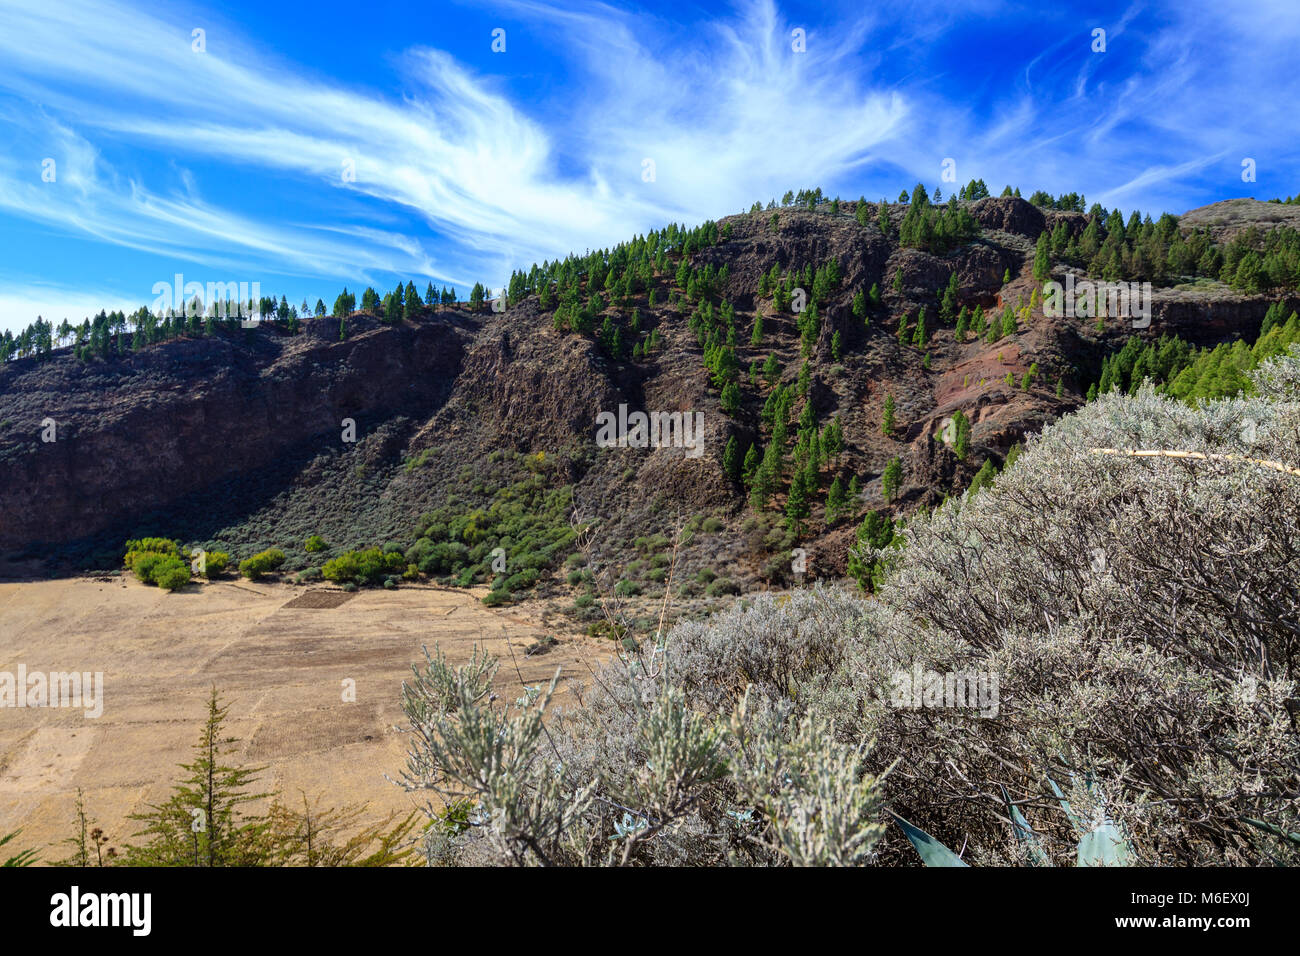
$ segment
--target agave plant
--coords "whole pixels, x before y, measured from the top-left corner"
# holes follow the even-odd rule
[[[1102,820],[1094,826],[1087,827],[1074,811],[1055,782],[1049,777],[1048,782],[1079,837],[1076,848],[1077,865],[1085,867],[1123,867],[1135,865],[1135,855],[1132,847],[1105,811],[1104,797],[1097,793]],[[926,866],[964,867],[969,865],[956,853],[936,839],[893,812],[894,818],[917,851]],[[1002,791],[1016,842],[1026,849],[1029,866],[1049,866],[1053,865],[1039,838],[1003,786]],[[1090,778],[1086,783],[1091,793],[1092,785]]]
[[[0,866],[7,867],[25,867],[30,866],[37,861],[38,857],[35,851],[28,849],[3,859]],[[20,834],[22,830],[17,830],[0,837],[0,848],[10,842]]]

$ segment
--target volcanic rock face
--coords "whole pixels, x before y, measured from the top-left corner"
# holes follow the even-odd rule
[[[262,467],[315,441],[341,442],[345,418],[368,424],[417,410],[432,411],[445,398],[458,371],[463,348],[462,334],[445,321],[392,329],[371,321],[352,321],[348,340],[338,341],[338,320],[317,320],[313,330],[332,324],[334,340],[313,334],[284,338],[262,328],[230,341],[219,337],[168,342],[124,358],[82,365],[66,355],[41,364],[19,363],[0,379],[0,421],[5,422],[0,454],[0,550],[80,539],[169,503],[220,496],[222,485],[233,476]],[[55,441],[42,441],[43,424],[53,421]]]
[[[441,503],[454,473],[484,467],[494,452],[545,453],[563,480],[574,485],[575,510],[602,514],[628,535],[659,531],[672,515],[714,514],[733,524],[745,516],[745,491],[721,471],[722,450],[734,435],[742,452],[765,435],[759,418],[769,387],[750,378],[749,367],[775,354],[785,383],[793,385],[803,362],[794,314],[764,314],[762,342],[748,345],[757,305],[762,273],[837,260],[843,281],[821,308],[821,334],[810,356],[809,398],[822,425],[839,416],[847,445],[834,467],[846,485],[856,475],[864,491],[860,506],[909,510],[963,490],[985,457],[1000,461],[1010,445],[1079,405],[1088,371],[1132,334],[1153,338],[1169,331],[1202,345],[1257,333],[1269,299],[1215,291],[1157,290],[1149,329],[1034,313],[1015,333],[988,345],[971,337],[961,343],[939,320],[939,295],[956,273],[961,303],[996,314],[1031,298],[1034,240],[1067,213],[1046,213],[1017,198],[995,198],[970,205],[982,235],[942,257],[897,245],[898,205],[892,238],[844,213],[783,208],[774,227],[769,212],[727,218],[727,238],[694,254],[693,266],[729,267],[724,297],[734,303],[742,389],[740,412],[724,415],[685,310],[666,306],[673,275],[656,276],[657,306],[639,296],[642,333],[658,328],[662,345],[645,359],[614,358],[590,336],[558,332],[533,296],[501,313],[440,309],[391,327],[361,313],[347,318],[344,341],[336,318],[307,320],[298,336],[272,326],[166,342],[126,356],[80,362],[66,348],[44,363],[25,358],[0,368],[0,552],[50,555],[76,543],[116,548],[127,534],[188,534],[196,541],[242,522],[256,527],[247,538],[269,546],[332,526],[335,544],[372,545],[376,528],[399,536],[421,512]],[[633,410],[705,413],[705,454],[693,459],[679,449],[596,448],[596,416],[622,404]],[[806,543],[840,566],[851,538],[843,525],[828,528],[814,516]],[[959,409],[973,422],[971,454],[959,461],[943,440],[944,426]],[[897,341],[898,320],[925,307],[930,338],[922,349]],[[878,477],[894,456],[905,465],[902,493],[884,503]],[[852,297],[875,284],[884,298],[863,320],[853,314]],[[896,404],[896,428],[886,436],[880,422],[887,396]],[[345,441],[346,418],[355,422],[356,442]],[[1021,380],[1035,364],[1039,376],[1026,388]]]

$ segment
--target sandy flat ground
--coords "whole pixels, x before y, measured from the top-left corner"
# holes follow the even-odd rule
[[[359,591],[337,607],[285,607],[306,593],[304,588],[240,581],[211,582],[171,595],[123,576],[0,585],[0,671],[103,671],[103,716],[91,719],[78,709],[0,707],[0,834],[22,827],[24,833],[5,849],[35,847],[45,860],[65,856],[64,848],[50,846],[72,835],[75,791],[83,789],[87,810],[118,847],[137,829],[126,817],[164,799],[198,738],[212,685],[231,707],[225,730],[238,740],[233,762],[268,766],[259,783],[300,803],[297,793],[323,794],[322,807],[368,801],[372,818],[415,807],[417,797],[384,780],[384,773],[397,779],[406,762],[399,691],[412,663],[423,662],[422,645],[440,646],[452,664],[466,661],[476,643],[502,658],[499,694],[517,696],[521,682],[510,660],[509,641],[526,684],[545,683],[559,666],[569,679],[587,679],[587,666],[608,655],[610,646],[566,635],[547,653],[526,658],[524,650],[546,632],[519,609],[488,609],[468,593],[423,586]],[[355,702],[344,702],[345,680],[355,683]]]

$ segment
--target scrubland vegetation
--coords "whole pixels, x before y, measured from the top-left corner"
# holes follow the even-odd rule
[[[862,536],[858,558],[878,587],[868,602],[831,587],[758,596],[706,622],[681,623],[594,675],[577,708],[551,709],[549,688],[535,687],[505,706],[486,695],[497,662],[486,658],[453,670],[436,654],[404,689],[404,706],[414,733],[405,783],[442,794],[455,813],[430,805],[429,863],[580,864],[917,864],[920,860],[894,813],[980,865],[1093,862],[1106,856],[1147,864],[1246,865],[1300,862],[1300,590],[1300,354],[1267,363],[1253,374],[1251,396],[1191,406],[1142,387],[1131,397],[1112,392],[1045,430],[990,486],[907,522],[900,547],[877,548],[886,530]],[[958,708],[897,707],[892,682],[915,667],[942,673],[979,671],[1000,675],[1000,709],[994,718]],[[1201,457],[1125,455],[1124,450],[1200,453]],[[1082,852],[1081,837],[1123,853]]]

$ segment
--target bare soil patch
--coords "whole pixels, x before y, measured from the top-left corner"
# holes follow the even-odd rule
[[[383,779],[398,776],[406,761],[400,684],[423,659],[422,646],[439,647],[453,665],[467,660],[477,644],[502,658],[498,694],[512,700],[523,686],[544,683],[560,668],[562,684],[587,677],[587,666],[610,654],[610,644],[542,628],[518,616],[489,609],[465,592],[419,585],[349,594],[322,588],[301,594],[280,583],[212,582],[170,594],[119,576],[0,584],[0,671],[101,671],[104,676],[102,717],[67,708],[7,708],[0,710],[0,833],[24,828],[16,844],[40,849],[44,861],[60,858],[64,850],[50,846],[71,835],[75,793],[81,787],[88,811],[118,847],[136,830],[127,816],[163,799],[180,772],[178,764],[191,758],[213,685],[231,706],[227,729],[239,742],[235,762],[266,765],[262,789],[279,789],[287,799],[324,793],[324,805],[369,802],[368,821],[415,807],[415,797]],[[542,654],[526,652],[549,634],[560,639]],[[355,701],[344,700],[346,686],[355,686]]]
[[[304,608],[319,609],[335,609],[346,603],[354,597],[356,592],[347,592],[340,590],[310,590],[283,605],[284,609]]]

